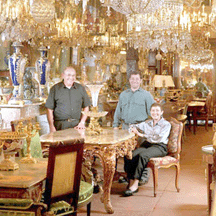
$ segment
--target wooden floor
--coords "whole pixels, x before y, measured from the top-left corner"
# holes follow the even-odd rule
[[[198,126],[196,136],[186,128],[186,137],[182,143],[181,162],[180,185],[180,191],[178,194],[175,188],[175,169],[173,168],[159,170],[159,177],[158,194],[156,198],[153,195],[153,185],[152,174],[150,177],[149,183],[139,188],[139,192],[133,196],[129,197],[122,197],[122,192],[126,189],[126,184],[121,184],[117,182],[113,183],[111,195],[111,201],[115,212],[114,212],[113,216],[203,216],[208,215],[207,206],[207,195],[205,173],[205,169],[206,167],[202,160],[202,153],[201,148],[202,146],[212,144],[213,133],[211,125],[208,131],[205,130],[204,126]],[[94,199],[93,197],[91,215],[98,216],[106,215],[103,205],[100,201],[100,194],[94,194]],[[79,210],[78,216],[82,216],[86,215],[86,208],[84,207]],[[121,158],[118,163],[118,170],[123,171],[123,161]],[[98,160],[97,163],[98,170],[101,172],[102,168]]]

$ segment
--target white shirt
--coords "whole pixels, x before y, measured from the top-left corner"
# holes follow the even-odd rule
[[[154,126],[153,125],[153,120],[151,119],[146,121],[139,124],[134,125],[144,133],[144,138],[146,138],[146,142],[147,141],[151,143],[162,143],[166,144],[168,143],[168,139],[170,132],[171,128],[171,124],[166,120],[164,118],[160,118],[162,119]]]

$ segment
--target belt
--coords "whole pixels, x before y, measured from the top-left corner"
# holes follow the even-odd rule
[[[57,120],[54,121],[69,121],[67,122],[79,121],[76,119],[68,118],[70,119]]]
[[[136,123],[125,123],[123,120],[122,123],[128,126],[138,124],[143,122],[145,121],[136,121]]]

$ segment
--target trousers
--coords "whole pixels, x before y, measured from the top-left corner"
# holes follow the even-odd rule
[[[167,149],[167,145],[162,143],[153,144],[146,141],[144,141],[140,146],[140,147],[133,151],[131,160],[124,157],[124,167],[125,171],[127,174],[128,179],[140,179],[144,170],[147,166],[148,162],[149,162],[150,158],[155,157],[161,157],[166,156],[168,152]]]

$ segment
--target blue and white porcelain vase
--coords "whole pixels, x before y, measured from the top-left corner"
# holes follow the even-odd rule
[[[15,51],[14,52],[9,58],[9,60],[8,62],[10,74],[12,81],[14,87],[13,94],[12,98],[9,100],[9,104],[23,104],[23,95],[22,88],[21,88],[23,84],[23,76],[25,71],[25,67],[27,63],[27,57],[24,57],[21,52],[21,48],[23,45],[19,42],[15,42],[11,45],[13,46]]]
[[[38,50],[40,51],[40,56],[36,61],[35,65],[37,74],[38,74],[38,77],[40,85],[40,98],[42,99],[46,99],[47,97],[47,92],[46,85],[50,70],[50,62],[46,56],[45,55],[47,50],[45,46],[41,46]]]

